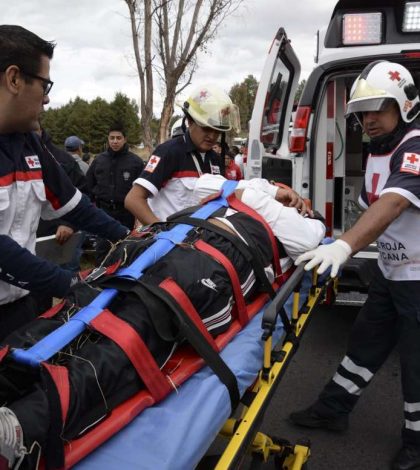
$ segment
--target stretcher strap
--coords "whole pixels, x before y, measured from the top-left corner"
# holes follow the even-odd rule
[[[230,260],[220,251],[202,240],[198,240],[194,246],[199,250],[209,255],[218,261],[226,270],[229,276],[231,283],[234,295],[238,321],[242,327],[247,324],[249,320],[245,300],[243,295],[239,278],[235,268]]]
[[[49,309],[43,314],[37,317],[38,318],[47,318],[45,319],[51,318],[57,314],[62,309],[65,304],[64,300]]]
[[[260,216],[257,212],[237,198],[234,192],[226,199],[231,207],[239,212],[245,213],[262,224],[266,230],[268,236],[270,240],[272,248],[273,258],[272,260],[275,271],[276,277],[282,276],[282,272],[280,262],[280,257],[276,238],[271,228],[264,218]]]
[[[215,351],[219,351],[219,349],[216,344],[216,343],[205,326],[201,318],[189,298],[176,282],[168,278],[161,282],[159,286],[172,296],[183,310],[193,322],[194,324],[209,344]]]
[[[0,364],[4,358],[8,353],[10,349],[11,348],[7,345],[0,349]]]
[[[170,393],[172,389],[169,383],[159,368],[155,360],[145,344],[143,340],[133,327],[120,318],[111,313],[109,310],[104,310],[101,314],[91,321],[90,325],[98,332],[115,342],[124,352],[131,362],[133,366],[156,402],[160,400]]]
[[[70,386],[68,369],[63,366],[59,366],[43,362],[42,365],[49,373],[54,383],[58,393],[60,402],[62,423],[64,424],[66,421],[69,408],[70,400]]]
[[[177,317],[179,321],[179,328],[187,340],[195,350],[199,356],[203,358],[205,362],[213,371],[217,375],[219,379],[227,388],[229,393],[232,409],[233,410],[237,407],[240,397],[236,377],[219,355],[205,339],[198,328],[193,321],[178,303],[171,293],[164,289],[148,285],[145,283],[141,283],[142,287],[148,290],[155,295],[165,303]],[[142,295],[142,290],[134,288],[132,292],[140,296]],[[176,284],[175,281],[170,281]]]
[[[68,406],[66,403],[69,398],[69,389],[68,376],[66,381],[64,371],[57,371],[55,368],[63,366],[55,366],[42,361],[41,378],[44,390],[48,401],[49,417],[49,425],[44,452],[46,467],[47,470],[53,469],[58,470],[64,468],[65,458],[64,447],[64,443],[61,437],[64,426],[63,416],[67,414]]]

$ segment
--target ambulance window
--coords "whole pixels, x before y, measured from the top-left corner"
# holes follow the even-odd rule
[[[287,105],[287,98],[288,84],[290,80],[291,73],[283,59],[278,58],[275,65],[268,90],[265,102],[261,128],[260,140],[266,147],[279,145],[282,135],[282,123],[283,107]]]

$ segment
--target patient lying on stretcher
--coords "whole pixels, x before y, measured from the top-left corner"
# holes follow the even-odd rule
[[[198,224],[190,231],[184,241],[146,270],[134,288],[122,289],[109,305],[108,310],[135,330],[149,349],[158,366],[162,367],[184,338],[175,315],[157,294],[163,280],[172,279],[184,291],[209,332],[215,337],[230,327],[235,300],[230,278],[224,266],[212,256],[198,248],[197,242],[201,240],[220,251],[232,264],[239,278],[241,290],[246,303],[273,282],[276,276],[273,260],[274,249],[266,228],[261,221],[248,214],[228,207],[218,210],[207,223]],[[48,362],[66,367],[69,373],[70,395],[67,415],[64,423],[55,411],[57,398],[51,395],[51,382],[44,369],[29,371],[27,367],[15,364],[7,354],[0,364],[0,443],[0,470],[2,458],[4,468],[35,468],[39,453],[55,453],[53,433],[63,442],[72,440],[88,431],[109,414],[111,410],[145,386],[127,355],[111,340],[94,330],[89,328]],[[234,194],[266,221],[276,238],[282,274],[289,269],[298,255],[317,246],[324,236],[324,226],[320,221],[300,215],[296,209],[283,205],[284,191],[263,180],[243,181]],[[103,288],[113,286],[106,274],[101,278],[76,285],[62,309],[54,316],[36,320],[9,336],[4,343],[12,348],[29,348],[39,340],[65,322],[81,308],[94,299]],[[181,217],[184,224],[189,211],[184,211],[165,223],[157,224],[129,237],[114,248],[104,262],[104,266],[118,268],[130,265],[150,244],[154,234],[171,229]],[[193,203],[221,188],[224,179],[213,175],[205,175],[198,180]]]

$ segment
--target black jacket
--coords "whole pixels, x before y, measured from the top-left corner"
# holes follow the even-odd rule
[[[83,193],[88,194],[87,182],[86,177],[81,170],[78,164],[72,156],[67,152],[54,145],[50,137],[44,129],[42,132],[41,140],[47,150],[51,154],[64,170],[67,175],[75,187],[76,187]],[[37,231],[37,236],[42,237],[55,234],[58,226],[63,225],[74,228],[70,223],[61,219],[47,220],[40,219],[39,225]]]
[[[109,148],[106,152],[97,155],[91,164],[87,173],[87,182],[90,193],[96,202],[114,203],[123,204],[125,197],[131,188],[134,180],[138,178],[144,167],[144,163],[141,158],[128,150],[127,143],[118,153]]]

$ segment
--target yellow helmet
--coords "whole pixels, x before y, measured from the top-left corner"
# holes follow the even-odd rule
[[[197,124],[202,127],[208,127],[224,133],[233,129],[236,133],[240,132],[240,120],[238,107],[235,105],[227,94],[215,86],[204,86],[195,89],[184,103],[182,107],[183,111]]]

